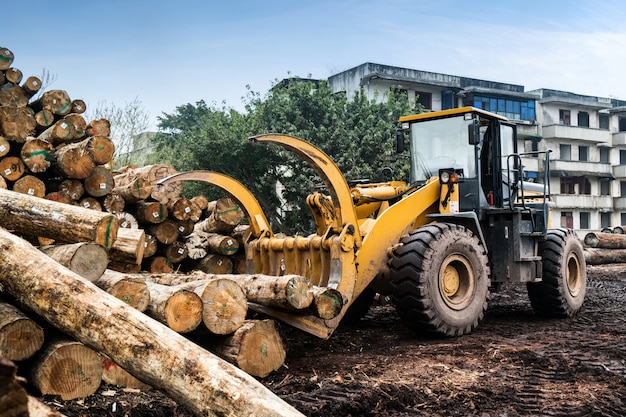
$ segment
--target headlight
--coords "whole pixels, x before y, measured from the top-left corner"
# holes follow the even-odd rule
[[[442,171],[440,174],[440,182],[446,184],[444,183],[448,183],[450,179],[450,173],[447,171]]]

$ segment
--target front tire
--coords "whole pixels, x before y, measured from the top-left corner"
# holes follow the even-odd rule
[[[469,333],[475,329],[484,316],[487,305],[489,281],[489,273],[488,260],[485,249],[480,241],[471,231],[460,225],[443,223],[435,223],[415,230],[401,240],[402,244],[393,250],[390,261],[390,279],[393,289],[392,295],[399,315],[414,330],[448,336],[457,336]]]
[[[587,276],[583,248],[574,230],[561,228],[548,230],[545,241],[540,243],[539,252],[542,256],[543,270],[542,282],[527,284],[529,299],[534,310],[537,314],[553,317],[570,317],[576,315],[582,307],[586,293]]]

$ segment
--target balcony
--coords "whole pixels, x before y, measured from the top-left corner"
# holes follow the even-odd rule
[[[613,146],[626,145],[626,132],[619,132],[613,134],[612,143]]]
[[[613,206],[612,196],[601,196],[577,194],[558,194],[553,196],[556,205],[560,210],[567,209],[607,209],[611,210]]]
[[[607,163],[588,162],[561,160],[550,160],[550,170],[552,176],[582,176],[599,177],[612,178],[614,175],[611,165]]]
[[[613,205],[614,211],[626,211],[626,197],[614,197],[613,200]]]
[[[548,139],[554,138],[557,139],[563,139],[578,140],[596,143],[597,144],[606,144],[607,146],[611,144],[611,134],[609,130],[575,126],[557,125],[551,125],[547,126],[543,126],[542,133],[543,138]]]

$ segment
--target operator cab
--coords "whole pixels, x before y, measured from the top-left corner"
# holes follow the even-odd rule
[[[402,128],[410,131],[411,174],[410,183],[422,183],[439,174],[439,169],[452,169],[462,178],[459,184],[460,202],[459,211],[474,211],[482,218],[485,210],[501,208],[512,208],[517,202],[519,187],[522,183],[521,160],[517,150],[517,135],[515,125],[508,123],[504,117],[472,107],[465,107],[433,113],[426,113],[401,117]]]

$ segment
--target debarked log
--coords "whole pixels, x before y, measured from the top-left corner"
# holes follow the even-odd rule
[[[19,361],[27,359],[41,349],[44,341],[44,332],[42,328],[18,309],[9,303],[4,302],[0,302],[0,357],[5,356],[8,360]]]
[[[70,205],[7,190],[0,189],[0,226],[22,235],[36,237],[44,237],[65,243],[88,242],[98,243],[107,249],[111,248],[117,236],[118,230],[118,222],[116,217],[112,214],[89,210],[79,206]]]
[[[590,232],[585,235],[584,240],[584,245],[594,248],[619,249],[626,249],[626,235],[622,234],[618,234],[597,232]]]
[[[227,415],[244,415],[289,417],[302,415],[245,372],[225,362],[194,343],[115,298],[76,274],[63,268],[22,239],[0,228],[0,254],[3,260],[0,264],[0,283],[4,289],[59,329],[96,350],[105,354],[119,365],[144,382],[156,388],[165,390],[171,398],[186,406],[198,416]]]
[[[626,263],[626,249],[615,249],[593,248],[584,248],[584,251],[583,251],[586,263],[592,265],[610,264],[617,263]]]

